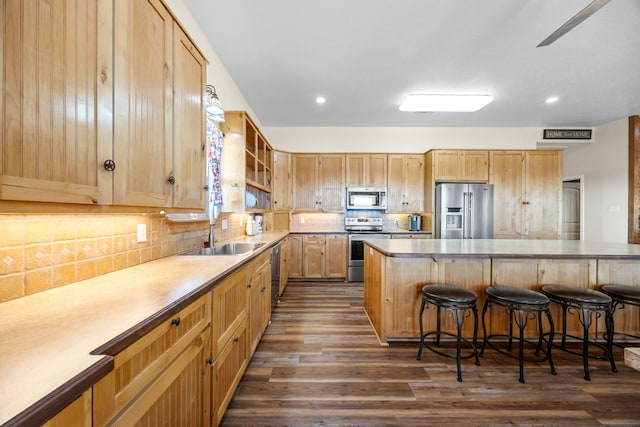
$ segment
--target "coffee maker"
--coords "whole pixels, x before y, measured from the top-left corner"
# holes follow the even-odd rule
[[[418,214],[410,214],[412,215],[408,215],[408,230],[411,231],[420,231],[421,225],[421,216]]]

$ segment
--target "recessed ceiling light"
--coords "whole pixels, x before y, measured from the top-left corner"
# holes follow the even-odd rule
[[[320,104],[324,104],[326,101],[326,99],[324,97],[320,96],[316,98],[316,103]]]
[[[557,102],[560,99],[557,97],[550,97],[546,99],[545,102],[546,103],[548,104]]]
[[[493,96],[487,95],[442,95],[420,94],[409,94],[398,108],[402,111],[419,112],[473,112],[479,110],[494,100]]]

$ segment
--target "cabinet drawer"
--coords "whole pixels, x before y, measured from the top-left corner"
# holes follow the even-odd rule
[[[133,401],[171,365],[173,361],[192,345],[211,322],[211,295],[207,294],[169,318],[121,352],[114,356],[114,370],[94,386],[94,400],[98,409],[94,411],[94,423],[101,426]]]
[[[212,293],[213,297],[212,304],[212,337],[213,353],[214,357],[221,351],[223,347],[229,340],[234,332],[246,319],[248,312],[248,304],[247,287],[249,283],[248,272],[247,268],[243,267],[228,277],[220,284],[213,289]]]
[[[326,236],[323,234],[318,234],[314,235],[304,235],[303,239],[303,243],[306,244],[320,244],[324,245],[326,240]]]

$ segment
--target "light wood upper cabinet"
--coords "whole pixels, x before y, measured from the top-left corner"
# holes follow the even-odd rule
[[[387,212],[392,213],[419,213],[424,211],[424,156],[419,154],[388,154],[388,182],[387,186],[388,202]]]
[[[346,187],[387,187],[387,154],[346,154]]]
[[[274,151],[273,155],[274,159],[273,167],[274,169],[272,198],[273,208],[275,210],[290,210],[292,207],[292,176],[291,172],[292,168],[291,159],[291,154],[284,152]]]
[[[559,231],[562,184],[562,152],[553,150],[533,150],[529,151],[490,151],[490,172],[489,183],[494,184],[494,237],[499,238],[534,238],[555,239],[559,238]]]
[[[10,200],[94,204],[111,203],[111,187],[102,183],[103,178],[111,181],[111,174],[101,169],[101,159],[111,154],[111,109],[112,76],[111,53],[112,6],[109,0],[53,2],[3,0],[0,6],[0,63],[0,84],[2,88],[0,103],[0,200]]]
[[[181,29],[161,0],[36,2],[10,0],[2,3],[1,32],[3,64],[0,79],[3,83],[1,108],[0,171],[0,199],[25,201],[153,207],[177,207],[204,210],[204,123],[203,94],[206,61]]]
[[[220,124],[220,128],[225,134],[221,166],[221,178],[223,194],[223,202],[222,211],[227,212],[237,212],[270,210],[272,206],[271,202],[273,167],[273,150],[248,114],[244,111],[226,111],[225,116],[225,122]],[[251,206],[247,205],[247,193],[251,193],[257,202]]]
[[[294,154],[292,162],[293,176],[293,209],[299,211],[343,212],[345,208],[345,154]]]
[[[114,171],[114,199],[116,204],[165,207],[171,205],[172,185],[168,180],[172,173],[172,136],[173,130],[172,109],[173,43],[173,17],[159,0],[143,0],[133,2],[115,1],[115,14],[114,41],[115,45],[114,66],[114,159],[116,167]]]
[[[174,77],[173,81],[174,91],[173,108],[174,132],[173,151],[174,155],[173,164],[173,176],[175,177],[173,206],[184,208],[202,209],[206,204],[205,176],[206,144],[206,129],[205,116],[202,96],[206,78],[206,60],[182,29],[174,23],[174,47],[173,51],[174,63]]]
[[[475,181],[486,182],[488,179],[488,150],[433,150],[433,168],[435,181],[461,181],[468,182]]]

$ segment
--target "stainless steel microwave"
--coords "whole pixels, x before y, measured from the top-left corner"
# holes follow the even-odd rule
[[[387,191],[386,187],[347,187],[347,209],[358,209],[381,210],[386,210],[387,206]]]

